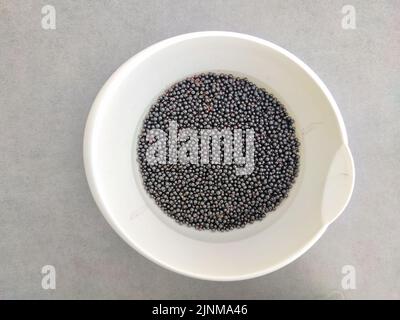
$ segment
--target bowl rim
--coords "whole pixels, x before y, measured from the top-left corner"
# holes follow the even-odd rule
[[[283,260],[276,264],[266,267],[254,272],[230,276],[226,276],[198,273],[180,269],[155,257],[139,246],[126,235],[120,228],[110,212],[109,212],[96,187],[96,175],[93,169],[93,161],[92,152],[94,137],[93,133],[98,112],[107,96],[116,89],[126,73],[139,64],[154,52],[161,50],[173,44],[183,41],[197,38],[210,37],[230,37],[254,42],[272,49],[285,56],[293,62],[312,78],[326,97],[336,117],[340,131],[340,135],[344,145],[348,148],[348,138],[343,119],[336,103],[332,95],[329,90],[316,73],[300,59],[285,49],[269,41],[253,36],[241,33],[225,31],[202,31],[178,35],[161,41],[154,44],[137,53],[121,65],[108,79],[98,93],[90,109],[84,131],[83,146],[83,155],[84,167],[89,187],[96,204],[107,221],[118,235],[133,248],[142,255],[151,261],[162,267],[174,272],[190,277],[204,280],[215,281],[237,281],[255,278],[275,271],[287,265],[295,260],[311,248],[319,239],[333,221],[322,225],[319,231],[307,242],[302,244],[301,248],[297,250]],[[344,206],[342,211],[338,213],[336,218],[340,215],[349,202],[354,186],[354,162],[350,152],[349,154],[352,168],[353,179],[347,201]]]

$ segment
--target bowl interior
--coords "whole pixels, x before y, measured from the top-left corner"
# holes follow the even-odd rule
[[[220,33],[171,38],[147,49],[127,62],[112,76],[96,99],[91,117],[90,142],[86,151],[92,178],[91,188],[97,202],[106,218],[120,235],[130,244],[150,259],[172,270],[199,278],[219,280],[243,279],[272,271],[290,262],[313,244],[326,228],[321,212],[325,184],[333,158],[346,139],[331,102],[312,75],[289,54],[274,45],[249,37]],[[144,116],[154,100],[170,85],[190,75],[207,71],[224,72],[246,77],[273,94],[284,104],[295,121],[296,129],[301,145],[300,174],[288,197],[279,208],[264,219],[243,229],[220,233],[196,230],[179,225],[162,213],[147,195],[143,188],[136,159],[137,136]]]

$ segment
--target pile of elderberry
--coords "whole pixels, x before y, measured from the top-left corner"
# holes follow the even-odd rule
[[[245,78],[240,78],[220,73],[206,73],[189,77],[175,84],[166,90],[151,107],[146,116],[139,136],[138,149],[138,160],[144,186],[149,195],[164,212],[179,223],[202,230],[228,231],[262,219],[286,198],[298,174],[299,168],[299,142],[295,133],[294,121],[288,114],[285,108],[275,97]],[[201,138],[202,131],[213,128],[219,132],[232,132],[232,140],[221,136],[220,162],[213,161],[213,137],[206,144]],[[232,146],[236,143],[242,143],[241,155],[246,159],[252,160],[253,164],[248,171],[239,173],[239,168],[243,168],[247,165],[235,163],[234,150],[227,143]],[[171,128],[174,124],[178,139],[173,140]],[[186,161],[180,161],[182,155],[186,155]],[[209,161],[204,161],[208,153]],[[246,140],[252,136],[253,140]]]

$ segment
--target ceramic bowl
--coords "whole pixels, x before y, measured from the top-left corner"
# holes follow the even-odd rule
[[[99,93],[93,104],[87,122],[84,139],[84,163],[88,182],[94,198],[103,215],[118,234],[130,245],[146,257],[163,267],[188,276],[202,279],[226,281],[248,279],[269,273],[286,265],[307,251],[320,237],[331,223],[342,213],[350,198],[353,188],[355,175],[354,166],[342,117],[332,95],[316,74],[306,65],[292,54],[273,43],[248,35],[226,32],[200,32],[181,35],[160,42],[142,51],[123,64],[109,79]],[[209,71],[230,73],[234,75],[246,77],[275,95],[286,107],[290,115],[294,118],[298,137],[301,143],[299,176],[287,199],[263,220],[241,229],[225,232],[198,231],[178,224],[160,211],[144,190],[136,159],[137,138],[144,116],[155,99],[169,86],[191,75]]]

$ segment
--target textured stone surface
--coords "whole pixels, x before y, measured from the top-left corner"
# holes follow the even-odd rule
[[[400,298],[400,221],[399,217],[400,195],[400,96],[399,37],[400,5],[398,1],[269,1],[87,1],[50,1],[57,11],[57,30],[43,30],[41,26],[41,8],[47,1],[1,0],[0,5],[0,165],[0,298],[274,298]],[[345,121],[356,166],[357,179],[353,197],[347,209],[313,248],[292,264],[267,276],[242,282],[222,283],[194,280],[163,269],[142,257],[121,240],[102,217],[93,201],[85,179],[82,158],[82,137],[86,118],[95,95],[112,72],[127,59],[150,44],[174,35],[201,30],[223,30],[247,33],[269,40],[289,50],[307,63],[322,78],[337,100]],[[55,265],[57,272],[57,290],[43,290],[41,286],[41,267],[47,264]],[[341,7],[351,3],[356,9],[357,27],[354,31],[341,28]],[[353,265],[356,270],[357,290],[343,290],[341,286],[343,265]]]

